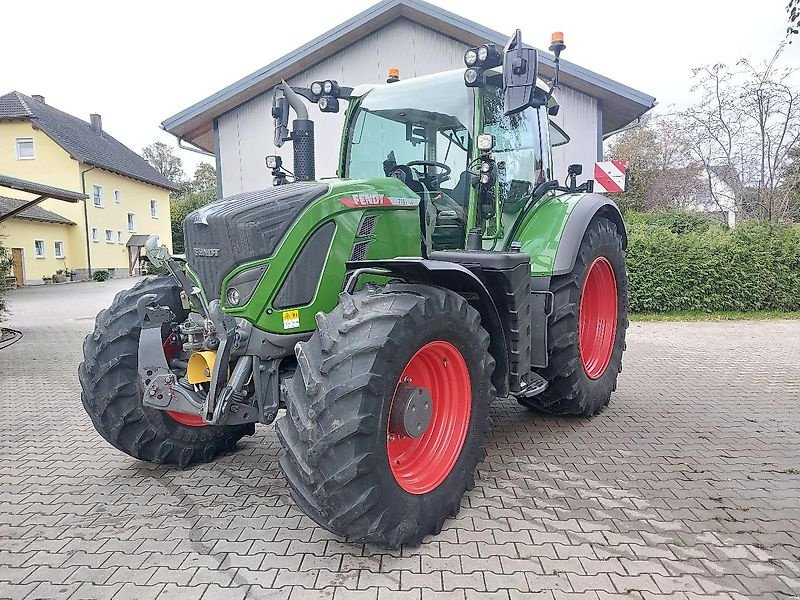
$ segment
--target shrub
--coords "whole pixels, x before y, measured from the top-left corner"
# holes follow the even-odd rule
[[[667,223],[656,225],[645,225],[634,219],[629,230],[628,267],[630,282],[630,311],[638,312],[701,311],[705,312],[770,310],[781,311],[800,311],[800,231],[783,226],[746,222],[732,230],[700,224],[686,228],[682,224],[677,226],[678,233]]]
[[[6,307],[5,305],[4,294],[7,284],[7,277],[10,277],[12,266],[11,252],[2,245],[2,238],[0,238],[0,320],[2,320]]]
[[[727,229],[726,225],[720,220],[709,215],[693,212],[674,210],[645,213],[630,212],[625,215],[626,226],[630,229],[639,229],[657,227],[665,228],[677,234],[691,232],[703,233],[710,230],[721,231]]]
[[[104,282],[110,278],[110,273],[106,270],[100,269],[102,270],[96,270],[93,274],[92,279],[97,282]]]

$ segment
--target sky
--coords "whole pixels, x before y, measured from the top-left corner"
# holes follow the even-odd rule
[[[11,2],[1,10],[6,24],[0,42],[0,95],[14,90],[30,95],[43,94],[48,104],[85,119],[94,111],[102,115],[104,129],[137,152],[156,139],[175,146],[175,138],[160,129],[161,121],[287,53],[375,3],[375,0],[322,1],[303,0],[262,2],[193,0],[138,0],[134,2],[99,0],[40,0],[35,3]],[[637,0],[577,0],[546,2],[510,0],[433,0],[437,5],[496,30],[510,33],[520,27],[525,42],[546,49],[552,31],[564,31],[567,48],[561,57],[657,97],[660,109],[689,103],[692,67],[720,62],[731,64],[743,56],[758,61],[770,58],[785,36],[786,0],[676,0],[657,2]],[[800,68],[800,38],[784,52],[783,64]],[[189,175],[202,157],[191,152],[179,151]],[[487,5],[501,9],[494,13],[486,9]]]

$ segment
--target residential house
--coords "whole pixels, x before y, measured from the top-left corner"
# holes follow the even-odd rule
[[[90,199],[74,204],[48,199],[0,224],[0,236],[17,264],[14,275],[23,285],[39,284],[58,269],[75,271],[79,278],[86,278],[91,271],[108,270],[113,277],[127,276],[137,272],[137,260],[141,247],[148,236],[157,234],[161,242],[172,248],[169,193],[176,188],[145,160],[103,129],[101,115],[93,114],[88,122],[64,112],[46,103],[44,97],[11,92],[0,97],[0,174],[85,193]],[[22,200],[30,200],[32,196],[10,190],[0,189],[1,202],[11,209]]]
[[[735,227],[737,218],[737,189],[741,189],[742,185],[735,170],[726,166],[710,166],[701,170],[697,176],[701,183],[701,191],[694,195],[688,208],[693,211],[706,213],[718,217],[730,227]]]

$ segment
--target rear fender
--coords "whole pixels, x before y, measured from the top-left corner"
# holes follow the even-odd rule
[[[553,266],[553,275],[560,275],[569,273],[573,270],[582,240],[592,220],[597,216],[605,217],[614,223],[623,240],[623,249],[627,248],[627,234],[621,212],[614,202],[599,194],[586,194],[580,198],[569,215],[561,235]]]
[[[545,198],[535,204],[531,210],[524,216],[517,230],[512,232],[509,241],[519,241],[522,245],[522,251],[531,256],[531,268],[533,276],[543,276],[562,275],[572,271],[582,239],[592,219],[599,215],[607,218],[615,223],[623,239],[623,247],[627,248],[627,235],[621,214],[615,203],[603,195],[591,193],[567,193]]]
[[[490,334],[489,352],[496,361],[496,365],[492,380],[499,397],[506,397],[509,392],[509,366],[506,339],[499,313],[495,303],[483,282],[473,273],[465,267],[456,263],[437,260],[415,259],[404,259],[378,260],[347,262],[347,268],[352,271],[345,288],[350,291],[354,290],[361,274],[372,274],[391,275],[410,283],[419,283],[446,288],[465,297],[481,316],[481,324]]]

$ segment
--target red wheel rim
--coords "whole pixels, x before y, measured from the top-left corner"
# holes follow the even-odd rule
[[[588,270],[581,295],[579,318],[579,349],[585,373],[592,379],[597,379],[602,376],[609,364],[613,350],[615,340],[618,309],[616,280],[613,268],[607,258],[601,256],[595,259]]]
[[[194,427],[204,427],[207,425],[199,415],[195,415],[173,411],[165,411],[173,420],[185,426]],[[163,348],[165,356],[168,362],[177,354],[181,348],[181,344],[176,335],[172,333],[163,341]]]
[[[402,489],[411,494],[425,494],[435,489],[446,479],[457,461],[465,441],[470,421],[472,398],[470,377],[466,363],[458,349],[448,342],[436,341],[427,344],[418,350],[404,368],[399,381],[415,386],[427,388],[430,393],[432,402],[432,413],[430,422],[424,433],[418,438],[404,437],[394,432],[387,425],[387,453],[392,474]]]

